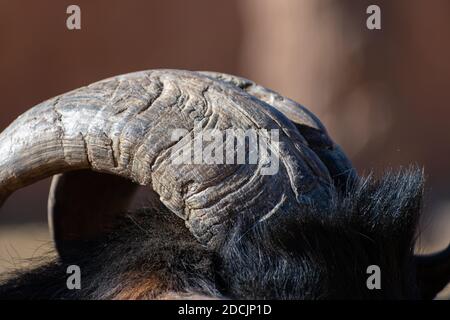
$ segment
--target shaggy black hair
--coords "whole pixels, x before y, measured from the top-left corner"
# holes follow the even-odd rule
[[[296,216],[280,214],[262,222],[244,215],[238,217],[218,251],[210,252],[200,245],[185,228],[183,222],[163,207],[157,210],[143,209],[132,215],[126,216],[117,228],[105,238],[91,243],[74,253],[68,261],[62,262],[55,260],[29,271],[21,272],[7,278],[0,285],[0,299],[70,299],[161,298],[168,294],[195,294],[217,298],[260,299],[419,299],[413,260],[416,227],[420,215],[423,192],[423,173],[417,168],[384,175],[381,179],[365,178],[349,188],[346,194],[335,193],[327,209],[301,208]],[[79,265],[82,273],[82,289],[70,291],[66,286],[66,268],[69,263]],[[381,270],[381,290],[369,290],[365,284],[369,275],[365,272],[369,265],[378,265]]]
[[[335,198],[331,199],[329,209],[318,211],[313,208],[306,208],[297,215],[272,217],[271,221],[252,223],[241,221],[233,230],[221,253],[223,267],[220,271],[223,281],[224,294],[237,298],[292,299],[412,299],[419,298],[416,282],[413,255],[415,240],[415,230],[420,216],[423,193],[423,173],[418,170],[405,170],[396,174],[388,173],[380,180],[369,177],[352,186],[347,194],[336,194]],[[369,290],[365,282],[369,276],[366,272],[369,265],[378,265],[381,270],[381,290]]]

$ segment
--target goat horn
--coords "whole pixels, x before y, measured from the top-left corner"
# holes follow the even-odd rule
[[[248,214],[259,218],[267,214],[296,214],[300,206],[328,200],[332,180],[327,169],[305,141],[295,126],[282,114],[272,107],[237,88],[194,72],[171,70],[154,70],[123,75],[101,81],[48,100],[34,107],[14,121],[0,136],[0,203],[16,190],[46,177],[70,171],[87,169],[118,176],[142,185],[149,185],[159,196],[163,204],[185,220],[187,226],[200,242],[210,247],[215,247],[234,216],[238,214]],[[261,175],[265,162],[259,157],[257,165],[189,164],[174,164],[171,152],[186,140],[172,141],[171,136],[174,129],[184,129],[190,133],[198,127],[202,129],[279,129],[279,143],[277,148],[268,143],[280,162],[279,171],[273,175]]]

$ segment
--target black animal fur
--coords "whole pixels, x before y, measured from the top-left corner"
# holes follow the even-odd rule
[[[51,261],[32,270],[17,273],[6,278],[0,285],[0,299],[108,299],[126,297],[128,292],[140,292],[127,297],[159,298],[167,292],[192,293],[218,298],[259,299],[419,299],[413,256],[416,226],[420,215],[423,189],[423,173],[416,168],[395,173],[389,173],[379,180],[369,177],[350,187],[347,194],[336,194],[329,202],[329,210],[301,209],[296,216],[275,216],[264,222],[254,221],[252,217],[240,216],[233,225],[220,249],[216,252],[209,252],[194,239],[184,226],[183,222],[163,208],[156,210],[143,209],[133,215],[125,217],[114,231],[105,238],[91,243],[74,253],[72,258],[65,262]],[[82,269],[82,289],[70,291],[66,287],[66,268],[68,264],[78,264]],[[374,264],[381,268],[381,290],[369,290],[366,286],[366,267]],[[149,285],[147,279],[156,279],[160,285]]]

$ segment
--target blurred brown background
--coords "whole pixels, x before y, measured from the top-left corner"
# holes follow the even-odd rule
[[[450,2],[446,0],[376,0],[244,0],[224,1],[190,0],[68,1],[62,0],[16,1],[0,0],[0,131],[28,108],[50,97],[113,75],[152,68],[174,68],[196,70],[210,70],[241,75],[301,102],[320,117],[337,143],[341,144],[361,173],[373,170],[380,174],[385,168],[404,166],[414,163],[424,167],[427,175],[426,219],[423,224],[419,251],[423,252],[441,248],[450,241],[450,64]],[[46,203],[49,184],[47,180],[17,192],[0,209],[0,269],[13,266],[17,259],[38,254],[40,247],[48,242],[46,227]],[[382,30],[369,31],[366,27],[366,8],[370,3],[381,6]],[[69,31],[66,27],[66,7],[74,3],[81,7],[82,30]]]

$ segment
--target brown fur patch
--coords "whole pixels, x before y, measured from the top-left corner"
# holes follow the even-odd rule
[[[145,279],[137,279],[127,286],[122,289],[115,295],[114,300],[136,300],[153,299],[157,299],[161,295],[166,293],[170,289],[168,285],[165,281],[161,280],[157,275],[152,275]],[[134,275],[133,278],[137,278]]]

